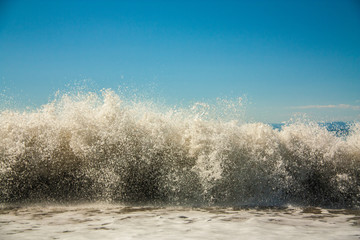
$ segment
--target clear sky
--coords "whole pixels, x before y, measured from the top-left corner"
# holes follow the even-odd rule
[[[0,89],[3,93],[37,105],[45,104],[57,90],[88,78],[95,89],[109,88],[117,89],[120,84],[145,91],[149,88],[169,105],[199,101],[211,101],[219,97],[225,98],[248,97],[247,114],[251,120],[269,122],[287,121],[295,112],[306,113],[319,120],[360,120],[360,0],[308,0],[290,1],[286,0],[210,1],[134,1],[76,1],[0,0]]]

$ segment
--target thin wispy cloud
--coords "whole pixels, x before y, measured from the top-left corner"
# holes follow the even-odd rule
[[[339,104],[335,105],[314,105],[296,106],[295,106],[291,108],[298,109],[347,109],[356,110],[360,110],[360,106],[356,105],[342,104]]]

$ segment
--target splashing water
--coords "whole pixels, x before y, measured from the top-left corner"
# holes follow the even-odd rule
[[[89,93],[72,96],[65,94],[59,99],[31,112],[2,111],[0,115],[0,202],[75,201],[105,201],[138,204],[147,203],[173,205],[214,205],[237,206],[245,205],[260,206],[281,206],[289,204],[326,207],[359,208],[360,202],[360,123],[352,123],[347,136],[338,136],[316,123],[296,122],[283,126],[279,131],[264,123],[246,123],[214,117],[211,106],[200,102],[188,109],[169,109],[165,111],[156,110],[156,106],[142,102],[123,101],[110,89],[101,94]],[[222,101],[223,105],[229,105],[228,111],[236,108],[233,102]]]

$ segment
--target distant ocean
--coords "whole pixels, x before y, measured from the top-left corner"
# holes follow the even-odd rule
[[[335,133],[336,136],[344,136],[344,137],[348,135],[352,125],[356,123],[352,122],[345,122],[338,121],[334,122],[319,122],[318,124],[319,126],[324,128],[328,131],[334,133]],[[272,123],[274,124],[270,124],[274,129],[281,130],[281,128],[287,125],[284,123]]]
[[[85,239],[104,237],[115,239],[119,236],[126,238],[156,238],[183,239],[179,234],[195,239],[202,236],[212,239],[225,238],[234,239],[235,234],[247,234],[251,240],[266,235],[271,239],[316,236],[317,239],[358,239],[360,219],[360,122],[327,122],[323,123],[299,121],[281,124],[249,123],[232,119],[213,118],[203,109],[174,109],[160,110],[148,103],[123,101],[120,96],[111,91],[104,91],[101,95],[93,93],[66,95],[34,111],[22,112],[9,109],[0,112],[0,239],[49,239],[50,235],[55,238],[64,239],[68,237],[79,239],[90,230],[97,233],[86,235]],[[211,233],[210,228],[218,229],[224,233]],[[306,226],[311,226],[313,235],[309,234]],[[54,235],[54,229],[60,227],[61,231]],[[154,230],[155,224],[159,229],[159,233]],[[187,224],[191,225],[196,229],[187,228]],[[334,224],[342,227],[337,229]]]

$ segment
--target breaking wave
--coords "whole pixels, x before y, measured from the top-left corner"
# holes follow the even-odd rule
[[[133,204],[204,205],[249,206],[281,206],[289,204],[298,205],[344,208],[358,208],[360,204],[360,123],[352,123],[346,135],[340,136],[313,122],[294,122],[277,129],[263,123],[244,123],[212,116],[209,105],[198,103],[191,108],[158,110],[151,104],[139,102],[123,101],[120,96],[109,89],[99,94],[91,93],[63,96],[37,110],[24,112],[5,110],[0,113],[0,203],[49,201],[54,202],[81,201],[106,201]],[[230,106],[227,111],[233,107],[231,102],[223,102]]]

